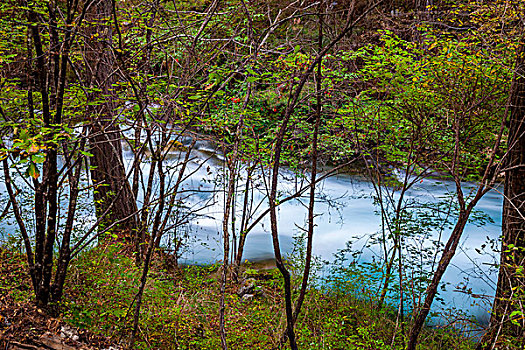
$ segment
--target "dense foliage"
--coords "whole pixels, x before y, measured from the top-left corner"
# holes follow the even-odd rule
[[[468,221],[483,222],[474,208],[482,197],[504,179],[509,155],[520,141],[523,115],[512,103],[520,93],[514,62],[521,62],[524,10],[522,1],[335,1],[225,1],[7,0],[0,4],[0,158],[2,165],[0,201],[5,209],[1,214],[2,267],[17,280],[12,283],[0,280],[0,289],[9,290],[4,305],[34,300],[38,306],[76,327],[89,329],[136,348],[279,348],[289,341],[291,349],[331,349],[444,348],[474,348],[473,341],[459,334],[459,321],[442,331],[427,329],[417,339]],[[356,170],[371,182],[382,226],[369,240],[378,248],[377,260],[359,263],[359,252],[343,249],[326,279],[310,277],[323,270],[312,262],[317,184],[329,174]],[[224,255],[220,265],[179,267],[177,263],[188,242],[187,227],[219,201]],[[504,329],[486,342],[502,349],[520,348],[519,327],[524,325],[522,232],[518,230],[515,242],[502,248],[515,251],[507,311],[490,329]],[[303,200],[307,218],[298,254],[281,256],[276,212],[279,204],[298,199]],[[277,268],[264,271],[241,264],[247,234],[268,215]],[[410,202],[406,195],[415,184],[429,178],[451,181],[457,192],[436,203]],[[202,181],[198,192],[187,189],[184,180],[204,168],[215,179]],[[291,191],[280,188],[283,166],[297,177]],[[239,291],[251,285],[253,292],[248,300]],[[213,150],[198,148],[203,139],[214,145]],[[20,275],[23,266],[30,278]]]

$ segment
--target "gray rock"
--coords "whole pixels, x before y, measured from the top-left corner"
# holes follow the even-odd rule
[[[239,297],[242,297],[247,294],[253,294],[256,288],[255,281],[251,280],[247,280],[245,285],[241,287],[237,293]]]
[[[255,295],[253,294],[244,294],[242,297],[242,301],[250,301],[254,299]]]
[[[78,342],[79,338],[79,337],[76,330],[71,328],[67,326],[62,326],[60,332],[60,337],[63,338],[68,338]]]

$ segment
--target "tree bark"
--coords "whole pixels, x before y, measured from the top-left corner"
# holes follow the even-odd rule
[[[523,317],[523,291],[525,280],[522,272],[520,277],[519,268],[525,266],[525,56],[525,47],[522,43],[518,53],[515,75],[511,95],[508,151],[505,172],[504,199],[502,221],[502,243],[500,267],[497,288],[489,330],[480,343],[479,349],[493,349],[497,344],[499,337],[506,338],[525,339],[525,321]],[[511,322],[510,313],[517,311],[515,323]]]
[[[466,211],[462,210],[451,235],[443,251],[444,251],[437,268],[434,274],[431,282],[427,289],[427,292],[424,303],[415,320],[410,331],[408,344],[406,350],[412,350],[416,349],[418,337],[424,325],[426,318],[430,311],[431,306],[437,293],[440,282],[447,268],[455,254],[460,239],[468,220],[471,211],[474,205],[469,205],[469,207]]]
[[[89,140],[92,156],[90,160],[92,181],[95,185],[94,198],[97,217],[102,218],[101,225],[105,227],[116,221],[123,220],[117,230],[122,233],[129,233],[133,229],[138,227],[137,204],[127,177],[123,161],[121,141],[122,137],[119,125],[113,115],[117,106],[114,99],[113,85],[116,81],[115,66],[115,59],[112,49],[112,30],[110,25],[113,7],[111,0],[99,0],[94,3],[89,10],[87,17],[89,24],[87,32],[86,59],[88,82],[91,91],[88,97],[89,106],[88,111],[88,119],[91,123]]]
[[[311,173],[310,188],[308,210],[308,223],[306,249],[305,264],[301,286],[299,295],[296,302],[293,317],[293,323],[295,324],[299,315],[303,303],[305,298],[306,294],[311,267],[314,231],[315,225],[315,214],[314,210],[315,204],[316,182],[317,173],[318,151],[318,137],[321,120],[322,105],[323,101],[322,96],[322,60],[319,60],[315,77],[316,81],[316,105],[314,131],[312,137],[311,164]],[[320,0],[318,7],[318,52],[322,51],[323,45],[323,17],[322,13],[323,7],[323,0]]]

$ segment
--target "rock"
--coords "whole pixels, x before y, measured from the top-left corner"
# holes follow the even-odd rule
[[[240,288],[240,289],[237,293],[239,297],[242,297],[247,294],[253,294],[254,291],[256,287],[255,282],[256,281],[251,280],[247,280],[246,283],[248,283]]]
[[[72,350],[76,349],[76,348],[63,343],[61,338],[57,336],[47,333],[40,337],[39,341],[48,348],[55,350]]]
[[[63,338],[68,338],[78,342],[79,338],[79,337],[76,330],[66,325],[67,326],[62,326],[60,332],[60,337]]]
[[[244,294],[242,297],[242,301],[250,301],[254,299],[255,295],[253,294]]]

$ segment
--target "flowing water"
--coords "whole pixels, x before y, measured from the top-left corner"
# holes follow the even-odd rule
[[[501,230],[502,197],[496,189],[486,194],[477,206],[471,221],[466,228],[457,252],[443,279],[446,285],[439,293],[444,302],[435,301],[433,305],[435,312],[447,307],[451,313],[473,315],[482,323],[487,322],[498,273],[494,266],[498,261],[498,255],[492,251],[498,248],[498,240]],[[360,252],[357,262],[381,261],[381,246],[374,239],[380,237],[382,221],[372,184],[360,175],[339,175],[330,177],[319,183],[315,212],[317,216],[315,220],[314,255],[329,263],[334,261],[334,254],[349,244],[350,252]],[[209,205],[198,211],[199,216],[192,221],[186,233],[191,238],[179,261],[188,264],[212,263],[223,259],[222,240],[223,193],[213,193],[217,179],[222,177],[224,169],[220,157],[209,158],[210,154],[217,154],[210,144],[202,143],[194,152],[195,158],[188,168],[196,171],[184,183],[184,189],[199,189],[205,191],[186,198],[187,206],[197,208],[205,202]],[[404,201],[425,218],[433,217],[426,225],[420,225],[404,239],[404,244],[411,247],[411,252],[406,252],[414,260],[420,259],[420,252],[427,251],[425,261],[421,261],[419,269],[430,271],[440,257],[435,250],[436,242],[446,243],[455,219],[453,209],[448,212],[455,189],[453,182],[433,179],[418,181],[407,193]],[[306,192],[303,198],[281,204],[278,208],[278,218],[281,250],[287,255],[297,248],[294,237],[301,236],[307,217]],[[273,255],[269,218],[265,217],[248,235],[243,258],[251,261],[271,259]],[[279,189],[284,193],[292,193],[301,186],[301,177],[286,169],[282,169]],[[254,212],[254,218],[267,207],[265,184],[260,178],[252,198],[254,207],[259,206]],[[240,181],[236,202],[238,213],[242,207],[244,183]],[[473,186],[466,184],[463,189],[468,194]],[[199,167],[205,159],[209,159],[206,166]],[[236,221],[237,227],[240,221],[240,213]],[[241,179],[247,173],[240,171]],[[258,176],[265,170],[258,170]],[[437,202],[442,204],[436,209]],[[416,260],[414,269],[418,269]]]
[[[348,246],[352,252],[359,252],[355,259],[357,263],[380,261],[382,249],[380,244],[374,243],[376,238],[381,237],[382,221],[372,184],[360,175],[338,175],[326,179],[319,183],[315,212],[317,216],[315,220],[314,254],[329,263],[335,260],[334,254]],[[458,251],[444,277],[446,288],[440,295],[445,303],[434,302],[433,309],[453,308],[474,316],[483,323],[489,319],[490,296],[494,294],[497,272],[494,265],[499,257],[490,248],[497,248],[501,227],[502,196],[496,191],[491,191],[478,203],[475,220],[466,227]],[[188,166],[188,175],[183,184],[185,210],[193,212],[188,223],[177,229],[177,238],[185,237],[185,243],[178,262],[190,264],[214,263],[222,259],[222,238],[223,192],[217,191],[224,175],[224,165],[218,153],[210,143],[200,142],[196,146],[192,159]],[[430,224],[411,226],[414,232],[404,238],[404,244],[411,247],[411,251],[406,250],[406,254],[411,254],[413,260],[418,260],[418,254],[435,246],[435,241],[446,242],[454,220],[453,214],[446,223],[446,215],[434,208],[419,210],[421,217],[433,217]],[[297,245],[294,238],[301,235],[307,216],[307,202],[305,197],[281,204],[278,208],[278,218],[281,249],[285,255],[290,254]],[[426,179],[415,185],[408,191],[405,199],[414,209],[429,204],[443,203],[444,213],[455,186],[450,182],[430,179]],[[269,218],[265,217],[248,235],[243,258],[254,261],[274,258],[269,225]],[[251,198],[253,218],[258,216],[267,206],[265,186],[262,180],[263,169],[258,169],[254,175],[256,187]],[[302,183],[301,177],[284,168],[281,173],[280,190],[284,193],[293,193]],[[430,269],[438,256],[433,249],[420,264],[420,269]],[[244,184],[240,181],[236,202],[237,214],[241,210]],[[13,232],[14,224],[4,221],[0,226],[4,232]],[[175,152],[169,156],[174,165],[184,154]],[[168,248],[173,246],[173,234],[166,237],[165,243]],[[132,155],[129,150],[125,152],[126,163],[131,164]],[[147,175],[149,165],[146,161],[142,167]],[[0,183],[0,193],[5,196],[5,187]],[[378,289],[371,279],[369,287]],[[240,170],[241,179],[246,171]],[[240,216],[236,223],[238,229]]]

